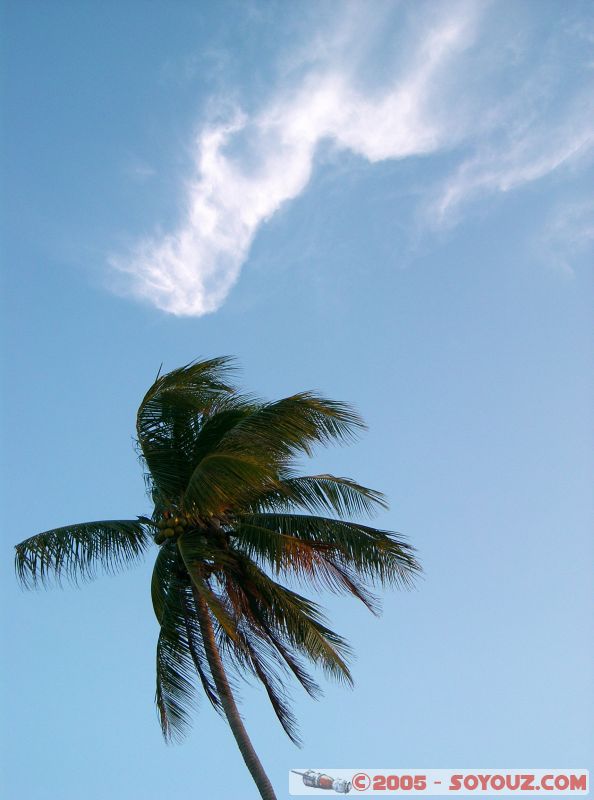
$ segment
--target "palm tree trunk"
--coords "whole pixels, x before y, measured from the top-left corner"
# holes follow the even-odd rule
[[[212,621],[205,601],[196,590],[192,587],[206,656],[222,707],[245,763],[250,772],[263,800],[277,800],[275,793],[268,777],[253,747],[238,710],[226,674],[216,641]]]

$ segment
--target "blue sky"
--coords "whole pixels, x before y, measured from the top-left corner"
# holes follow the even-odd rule
[[[164,746],[153,706],[156,634],[148,587],[152,561],[78,589],[23,594],[12,575],[12,544],[40,530],[87,519],[130,517],[150,511],[133,445],[134,411],[162,362],[168,370],[200,356],[236,355],[246,388],[271,398],[310,388],[356,404],[370,431],[353,447],[319,452],[307,469],[349,475],[386,493],[391,505],[376,524],[405,533],[418,549],[426,574],[413,593],[386,593],[380,620],[345,599],[322,598],[331,619],[357,650],[354,691],[330,685],[318,704],[294,692],[305,748],[291,746],[256,687],[241,690],[249,732],[282,798],[291,766],[382,767],[593,767],[591,462],[592,410],[592,260],[594,249],[594,19],[590,2],[306,2],[126,3],[2,3],[3,510],[2,609],[6,644],[3,665],[3,796],[42,800],[153,800],[196,793],[215,799],[257,796],[225,724],[203,703],[192,734],[182,746]]]

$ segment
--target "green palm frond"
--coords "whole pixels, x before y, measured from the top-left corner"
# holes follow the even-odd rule
[[[297,539],[321,549],[328,548],[339,563],[359,574],[363,579],[382,585],[393,584],[410,588],[422,568],[414,556],[415,550],[401,536],[357,523],[311,515],[267,513],[262,514],[238,514],[235,534],[242,545],[251,547],[254,553],[260,548],[259,556],[269,560],[274,556],[273,566],[278,563],[278,557],[272,552],[263,534],[265,530]]]
[[[150,471],[152,481],[164,498],[175,496],[183,490],[193,467],[191,455],[194,440],[203,415],[207,414],[220,399],[232,394],[234,389],[228,378],[233,369],[232,358],[222,357],[214,359],[194,362],[157,378],[143,399],[137,413],[137,437],[142,455]]]
[[[249,619],[258,629],[260,617],[266,622],[262,630],[271,629],[281,642],[294,652],[300,653],[323,669],[331,677],[352,684],[352,679],[345,659],[350,655],[350,648],[344,639],[326,626],[323,614],[319,606],[313,602],[276,582],[264,572],[245,554],[234,551],[235,566],[233,570],[227,569],[219,578],[224,587],[225,593],[238,617]]]
[[[168,542],[161,547],[155,560],[151,580],[151,598],[156,619],[160,625],[162,625],[172,584],[174,580],[176,572],[181,572],[178,567],[178,558],[176,549],[173,542]]]
[[[201,632],[197,617],[197,613],[192,586],[188,583],[184,586],[183,603],[184,619],[189,651],[197,673],[206,696],[213,707],[218,713],[222,714],[221,702],[209,668]]]
[[[158,377],[143,398],[137,413],[137,433],[141,444],[165,423],[171,423],[178,411],[183,422],[187,419],[186,414],[206,413],[220,397],[234,392],[234,386],[229,380],[229,376],[235,370],[233,359],[229,357],[221,357],[208,360],[196,361]]]
[[[254,505],[254,511],[286,511],[301,508],[313,513],[321,512],[334,514],[340,517],[355,515],[371,517],[380,509],[388,508],[386,498],[382,493],[361,485],[349,478],[327,474],[308,476],[295,476],[279,479],[273,488],[260,496]]]
[[[249,672],[262,683],[275,713],[285,731],[293,743],[299,746],[301,742],[296,719],[290,707],[290,698],[286,690],[284,678],[286,678],[284,663],[277,651],[264,637],[255,635],[250,626],[238,619],[237,639],[231,643],[225,636],[221,642],[221,649],[238,675],[245,679],[245,672]]]
[[[178,547],[192,580],[195,590],[205,602],[221,632],[229,640],[230,646],[239,646],[238,621],[252,624],[262,639],[270,641],[305,688],[314,693],[317,687],[310,682],[295,658],[287,660],[281,651],[283,644],[289,653],[296,651],[319,664],[332,676],[350,682],[350,674],[344,658],[351,652],[344,639],[325,626],[321,610],[315,603],[277,583],[265,573],[244,553],[233,548],[223,551],[199,543],[200,537],[183,534],[178,541]],[[204,573],[205,568],[222,589],[218,593]],[[199,559],[201,547],[208,553],[208,558]]]
[[[310,588],[352,595],[364,603],[372,613],[377,614],[380,608],[378,600],[361,579],[360,574],[343,555],[339,547],[326,542],[306,541],[290,534],[280,534],[271,527],[263,527],[251,523],[241,525],[235,532],[236,539],[234,546],[256,561],[273,569],[274,574],[295,577]]]
[[[207,573],[222,572],[234,567],[234,560],[232,555],[211,543],[198,532],[194,531],[180,536],[177,546],[182,560],[192,584],[192,590],[205,602],[206,606],[221,629],[231,640],[236,640],[236,621],[230,613],[226,603],[226,599],[217,595],[216,591],[210,586]]]
[[[187,648],[177,635],[172,637],[170,629],[161,629],[157,642],[156,661],[156,687],[155,700],[163,735],[167,741],[179,741],[187,734],[197,705],[194,684],[194,667]]]
[[[230,430],[221,441],[220,448],[234,452],[248,451],[265,453],[282,461],[299,454],[312,455],[313,444],[328,444],[334,441],[343,442],[353,441],[359,431],[365,429],[365,423],[350,405],[328,399],[311,392],[302,392],[275,402],[262,404]]]
[[[227,509],[243,505],[256,497],[266,488],[273,485],[275,473],[274,466],[270,464],[268,457],[247,450],[243,452],[222,452],[216,451],[204,457],[193,471],[183,494],[183,503],[186,508],[195,510],[201,515],[215,515],[224,513]]]
[[[217,401],[202,418],[200,427],[196,434],[193,445],[192,462],[195,468],[205,456],[217,451],[224,437],[242,421],[257,409],[260,401],[252,397],[236,393],[228,396],[221,396]]]
[[[228,654],[234,662],[233,666],[242,678],[241,666],[246,666],[258,677],[262,677],[254,667],[253,658],[257,657],[260,662],[260,668],[265,671],[277,665],[284,671],[292,673],[304,690],[313,698],[319,698],[322,694],[321,688],[307,671],[298,655],[291,650],[291,645],[281,640],[282,633],[275,632],[273,623],[267,622],[267,609],[252,598],[245,597],[246,586],[242,585],[238,589],[242,599],[237,603],[237,591],[232,592],[230,597],[224,589],[219,595],[220,600],[224,605],[227,616],[233,618],[236,628],[230,637],[226,629],[218,624],[218,639],[221,651]],[[225,576],[219,576],[219,582],[224,588]],[[273,674],[270,679],[274,684],[278,677]],[[288,710],[286,695],[282,705]],[[245,614],[246,602],[249,606],[249,614]],[[282,714],[280,707],[276,709],[277,715]],[[280,683],[284,688],[284,681]],[[245,644],[247,638],[249,642]]]
[[[156,560],[151,581],[151,594],[156,617],[161,627],[157,645],[157,672],[156,703],[163,734],[167,740],[180,740],[186,733],[198,704],[194,677],[198,676],[207,697],[215,709],[220,712],[220,702],[208,667],[194,605],[190,581],[174,545],[168,544],[161,548]]]
[[[257,404],[253,399],[228,398],[219,421],[218,414],[206,419],[197,439],[194,455],[195,467],[184,490],[184,503],[195,506],[201,513],[217,513],[217,509],[245,505],[268,492],[274,492],[279,474],[285,469],[290,458],[298,453],[310,454],[314,443],[327,443],[330,439],[349,440],[363,424],[359,417],[348,405],[325,399],[310,393],[301,393],[274,403]],[[290,494],[317,507],[352,508],[368,513],[374,504],[382,504],[381,496],[346,479],[333,479],[329,476],[319,476],[317,483],[312,480],[293,485],[288,482],[277,494]],[[177,464],[178,473],[183,472]]]
[[[319,685],[312,677],[304,666],[302,659],[286,645],[261,615],[258,618],[258,625],[261,631],[265,634],[267,639],[278,653],[283,662],[309,696],[315,699],[319,699],[323,695],[323,691]]]
[[[115,572],[140,558],[153,542],[149,527],[138,520],[109,520],[83,523],[53,529],[28,538],[15,547],[15,569],[20,582],[27,588],[33,588],[39,584],[47,585],[53,582],[60,584],[63,578],[75,583],[79,580],[89,580],[95,578],[99,567],[106,572]]]

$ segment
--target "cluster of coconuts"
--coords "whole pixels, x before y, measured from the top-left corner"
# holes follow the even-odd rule
[[[176,516],[167,511],[165,516],[156,523],[159,531],[155,537],[155,544],[161,544],[166,540],[178,536],[184,532],[190,523],[189,519],[183,516]]]

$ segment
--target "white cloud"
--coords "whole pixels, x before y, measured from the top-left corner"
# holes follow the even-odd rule
[[[475,154],[464,161],[446,182],[433,206],[435,221],[440,223],[454,219],[460,205],[479,193],[494,192],[507,192],[527,183],[537,180],[563,167],[569,167],[581,158],[587,156],[594,146],[594,114],[584,113],[590,102],[587,95],[574,102],[574,108],[568,111],[564,109],[561,119],[547,125],[535,123],[517,131],[510,125],[506,135],[501,135],[488,144],[481,144]]]
[[[461,7],[458,13],[427,28],[408,67],[388,87],[372,96],[357,87],[353,76],[332,64],[307,72],[299,84],[289,92],[281,92],[252,119],[238,111],[227,123],[204,127],[195,140],[195,178],[188,185],[185,214],[178,228],[166,235],[141,241],[129,255],[111,258],[112,265],[128,277],[128,291],[163,310],[178,315],[201,315],[218,309],[235,282],[258,228],[287,201],[302,193],[310,179],[317,145],[325,139],[374,161],[432,152],[446,142],[448,132],[432,118],[431,99],[440,79],[455,58],[472,40],[475,13],[471,6]],[[235,156],[229,148],[237,142],[245,151]],[[342,34],[343,47],[347,47],[348,37]]]
[[[512,102],[489,107],[493,87],[470,73],[481,65],[474,49],[487,5],[477,2],[413,5],[416,17],[399,40],[382,80],[364,82],[366,62],[371,58],[387,12],[398,6],[382,6],[371,25],[365,25],[365,4],[346,5],[346,13],[331,32],[315,36],[308,49],[286,57],[279,87],[258,112],[248,115],[237,109],[224,121],[202,126],[194,143],[194,174],[186,188],[185,210],[178,226],[172,232],[140,241],[127,255],[111,258],[112,265],[126,278],[126,291],[171,314],[198,316],[218,309],[237,280],[258,229],[284,204],[304,191],[310,179],[320,142],[329,141],[337,149],[349,150],[373,162],[435,153],[456,146],[473,147],[441,188],[430,212],[443,223],[470,197],[484,191],[506,191],[551,172],[593,145],[591,118],[578,103],[573,116],[548,130],[516,122],[525,95],[538,90],[532,80]]]

